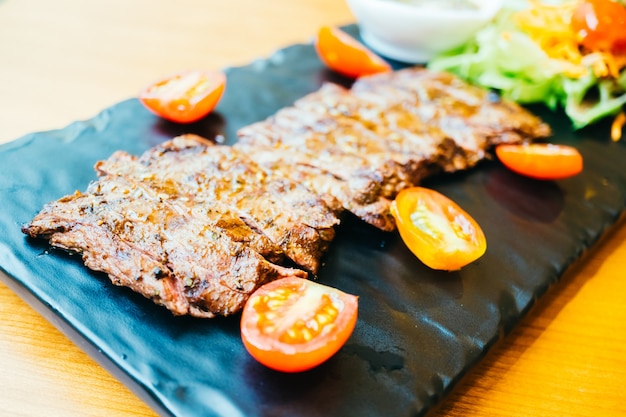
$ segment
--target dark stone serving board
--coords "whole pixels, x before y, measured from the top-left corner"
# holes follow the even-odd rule
[[[347,85],[347,81],[323,68],[311,44],[292,46],[244,67],[227,69],[228,90],[214,115],[187,127],[165,122],[148,113],[135,98],[116,104],[90,120],[73,124],[61,130],[31,134],[0,147],[0,193],[4,197],[0,225],[0,274],[4,282],[162,415],[182,416],[325,416],[370,416],[403,417],[423,415],[473,366],[584,253],[623,216],[626,200],[626,145],[610,141],[606,124],[573,133],[565,116],[539,108],[533,110],[555,129],[552,141],[576,146],[586,159],[582,175],[556,182],[541,182],[516,176],[494,162],[485,162],[472,171],[429,181],[427,185],[443,192],[464,207],[482,226],[489,244],[484,257],[456,273],[435,272],[422,265],[405,247],[396,233],[384,233],[351,218],[341,225],[320,272],[318,281],[360,296],[360,315],[355,331],[343,349],[328,362],[311,371],[299,374],[281,374],[262,367],[247,354],[240,340],[238,317],[204,320],[176,316],[127,289],[113,286],[104,275],[87,270],[79,257],[50,249],[46,243],[27,238],[19,230],[47,202],[85,188],[95,178],[94,163],[121,149],[137,154],[177,134],[192,132],[209,137],[222,134],[231,144],[237,128],[268,116],[329,80]]]

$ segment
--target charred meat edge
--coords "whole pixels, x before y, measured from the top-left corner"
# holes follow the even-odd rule
[[[284,267],[270,263],[244,242],[237,242],[224,233],[218,233],[183,207],[167,200],[156,202],[145,193],[127,192],[129,185],[118,181],[115,185],[118,191],[102,190],[99,182],[92,183],[87,193],[69,196],[47,205],[23,231],[33,237],[47,237],[53,246],[82,254],[85,265],[96,271],[106,272],[114,284],[128,287],[170,310],[175,315],[189,314],[198,317],[210,317],[233,314],[240,310],[251,292],[264,283],[285,276],[308,276],[304,271]],[[113,182],[107,181],[105,187]]]
[[[334,228],[339,222],[338,215],[315,194],[299,184],[264,170],[244,154],[229,146],[208,145],[195,135],[184,135],[149,150],[137,159],[130,155],[119,152],[107,160],[97,164],[96,168],[100,175],[118,174],[151,181],[152,186],[174,195],[180,194],[200,205],[222,206],[234,213],[253,230],[265,236],[296,264],[313,273],[317,273],[320,258],[334,237]]]

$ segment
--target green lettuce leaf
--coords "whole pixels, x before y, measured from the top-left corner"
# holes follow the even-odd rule
[[[619,80],[598,80],[591,72],[579,79],[569,78],[562,73],[559,62],[551,58],[525,33],[517,27],[512,17],[515,12],[530,5],[527,1],[509,1],[506,6],[493,22],[483,28],[464,46],[436,57],[427,64],[430,69],[451,72],[474,84],[497,90],[502,96],[522,104],[541,103],[552,109],[562,108],[570,119],[574,128],[578,129],[595,122],[607,116],[617,114],[626,102],[626,75],[622,74]]]

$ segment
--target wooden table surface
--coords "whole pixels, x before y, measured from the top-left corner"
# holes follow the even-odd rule
[[[182,0],[174,1],[134,0],[87,1],[81,0],[0,0],[0,144],[31,132],[61,128],[73,121],[90,118],[106,107],[133,96],[143,85],[165,74],[188,68],[219,68],[242,65],[289,44],[308,41],[322,24],[336,25],[354,22],[346,3],[340,0],[228,0]],[[521,323],[479,363],[433,411],[436,416],[595,416],[626,415],[626,226],[619,227],[597,246],[580,266],[550,291]],[[153,411],[4,285],[0,284],[0,416],[154,416]]]

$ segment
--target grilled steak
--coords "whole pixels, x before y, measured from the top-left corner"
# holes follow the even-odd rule
[[[328,194],[340,201],[345,209],[355,212],[376,204],[381,209],[371,213],[364,213],[363,219],[384,230],[393,230],[394,224],[388,210],[389,198],[412,183],[413,178],[418,177],[422,161],[385,149],[385,140],[354,121],[317,113],[293,107],[280,111],[268,121],[255,124],[240,130],[239,141],[235,147],[252,156],[259,163],[270,170],[280,169],[286,175],[293,179],[300,178],[312,169],[316,178],[311,178],[307,183],[318,185],[312,190],[321,195]]]
[[[198,317],[209,317],[232,314],[240,310],[251,292],[264,283],[288,275],[307,276],[303,271],[281,267],[268,261],[252,248],[264,245],[233,217],[191,204],[183,196],[165,195],[146,184],[129,181],[120,176],[107,176],[90,185],[85,193],[68,196],[47,205],[23,231],[29,235],[48,238],[51,245],[74,252],[81,253],[86,266],[94,270],[106,272],[114,284],[128,287],[179,315],[188,314]]]
[[[520,142],[550,135],[550,129],[537,118],[516,104],[498,99],[484,90],[470,85],[451,75],[413,68],[359,79],[350,90],[329,84],[295,102],[294,106],[283,109],[266,120],[241,129],[236,147],[255,158],[258,163],[307,185],[319,195],[329,195],[340,202],[344,208],[365,221],[383,230],[393,230],[396,226],[389,212],[389,204],[401,189],[417,184],[425,177],[441,171],[451,172],[472,167],[485,158],[490,148],[499,143]]]
[[[254,153],[255,161],[267,168],[283,174],[286,177],[295,180],[318,193],[326,201],[339,201],[344,208],[363,220],[383,230],[391,231],[396,227],[389,211],[391,200],[381,195],[380,188],[380,182],[370,176],[371,172],[367,172],[362,176],[356,176],[347,180],[337,176],[332,172],[311,164],[310,160],[315,156],[312,152],[307,154],[268,146],[261,146],[255,145],[249,148],[243,147],[243,150],[249,150]],[[337,164],[345,163],[347,160],[337,159]],[[382,174],[379,179],[383,179]]]
[[[535,116],[512,101],[502,99],[497,95],[487,90],[469,84],[449,73],[431,71],[421,68],[409,68],[391,73],[379,74],[362,78],[356,81],[352,87],[351,92],[362,100],[376,104],[384,109],[385,115],[392,109],[401,109],[419,119],[432,131],[438,131],[455,142],[457,148],[456,157],[448,161],[441,159],[437,162],[448,172],[471,167],[486,156],[486,152],[493,146],[499,143],[515,143],[538,138],[548,137],[551,133],[550,127]]]
[[[99,177],[86,190],[47,204],[22,231],[30,236],[48,238],[52,246],[79,253],[89,268],[107,273],[113,284],[127,286],[178,314],[208,317],[239,312],[250,293],[263,283],[288,275],[305,276],[318,270],[321,258],[331,243],[344,210],[387,232],[396,228],[388,207],[399,190],[420,183],[426,176],[473,167],[496,143],[525,141],[550,135],[549,127],[517,105],[501,100],[450,75],[415,68],[358,79],[350,90],[329,83],[267,119],[239,130],[239,142],[232,147],[216,145],[194,135],[179,136],[136,157],[120,151],[95,166]]]
[[[192,135],[179,137],[147,151],[138,159],[120,152],[108,160],[97,163],[96,168],[100,175],[122,175],[146,182],[153,188],[168,194],[182,195],[196,202],[198,206],[208,206],[218,209],[225,207],[234,213],[250,228],[268,238],[289,258],[298,265],[314,273],[318,270],[320,258],[334,237],[334,228],[339,222],[338,216],[318,196],[302,185],[261,168],[246,155],[231,147],[214,145],[207,141]]]

